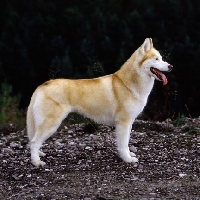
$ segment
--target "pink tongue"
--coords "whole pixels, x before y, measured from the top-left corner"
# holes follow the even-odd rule
[[[161,72],[157,70],[156,69],[158,78],[162,80],[163,81],[163,85],[165,85],[169,82],[168,81],[165,75]]]
[[[165,85],[169,82],[168,81],[165,75],[164,74],[160,74],[163,82],[163,85]]]

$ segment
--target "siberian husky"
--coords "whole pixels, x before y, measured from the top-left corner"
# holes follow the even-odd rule
[[[32,164],[36,166],[42,166],[46,163],[40,160],[40,156],[46,156],[40,149],[42,143],[54,133],[62,122],[70,112],[77,112],[96,121],[96,122],[111,125],[115,125],[116,129],[117,151],[124,162],[139,162],[135,154],[129,150],[128,144],[132,125],[136,117],[140,114],[147,102],[147,99],[152,89],[155,79],[163,82],[163,86],[167,84],[167,78],[161,71],[170,72],[173,66],[162,60],[160,53],[153,47],[152,38],[147,38],[144,42],[131,56],[122,66],[118,71],[110,75],[92,79],[68,80],[70,79],[57,79],[48,81],[38,87],[33,94],[27,112],[27,126],[28,136],[30,141],[31,157]]]

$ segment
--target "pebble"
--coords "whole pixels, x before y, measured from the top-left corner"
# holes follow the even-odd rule
[[[67,143],[70,145],[75,145],[75,142],[72,141],[72,142]]]
[[[57,139],[56,138],[55,143],[62,143],[63,139]]]
[[[136,153],[137,152],[137,148],[134,146],[130,146],[129,148],[131,152]]]
[[[14,142],[11,142],[10,145],[10,147],[14,148],[20,146],[20,145]]]
[[[148,193],[152,196],[156,196],[156,193]]]
[[[86,146],[86,144],[82,143],[81,142],[78,146],[82,148],[85,148]]]
[[[181,177],[181,178],[187,175],[188,174],[183,173],[179,173],[179,177]]]
[[[145,167],[143,165],[139,164],[138,167],[138,169],[143,169]]]
[[[14,154],[14,151],[12,149],[8,148],[3,148],[1,149],[2,153],[7,154]]]
[[[181,153],[177,150],[174,150],[174,154],[178,155],[179,154]]]
[[[75,131],[72,130],[68,130],[68,133],[71,134]]]

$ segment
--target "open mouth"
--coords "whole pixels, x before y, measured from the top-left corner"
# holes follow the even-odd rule
[[[165,75],[159,70],[153,67],[151,67],[150,70],[159,80],[163,82],[163,85],[166,85],[168,81]]]

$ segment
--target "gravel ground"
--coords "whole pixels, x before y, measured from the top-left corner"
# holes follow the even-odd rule
[[[0,158],[1,162],[0,167],[0,199],[15,199],[19,200],[26,199],[76,199],[89,200],[93,199],[102,200],[110,200],[137,199],[141,200],[176,199],[200,199],[200,118],[194,119],[186,118],[183,124],[175,127],[171,122],[151,122],[136,120],[131,133],[130,144],[130,149],[135,152],[139,160],[139,164],[129,164],[125,163],[120,159],[116,150],[115,137],[115,131],[113,127],[100,125],[100,130],[96,133],[83,133],[83,124],[78,124],[67,126],[62,125],[59,129],[42,147],[43,152],[47,154],[42,160],[46,162],[45,167],[36,168],[30,162],[30,152],[25,131],[17,131],[15,125],[7,125],[6,129],[3,125],[0,130]]]

